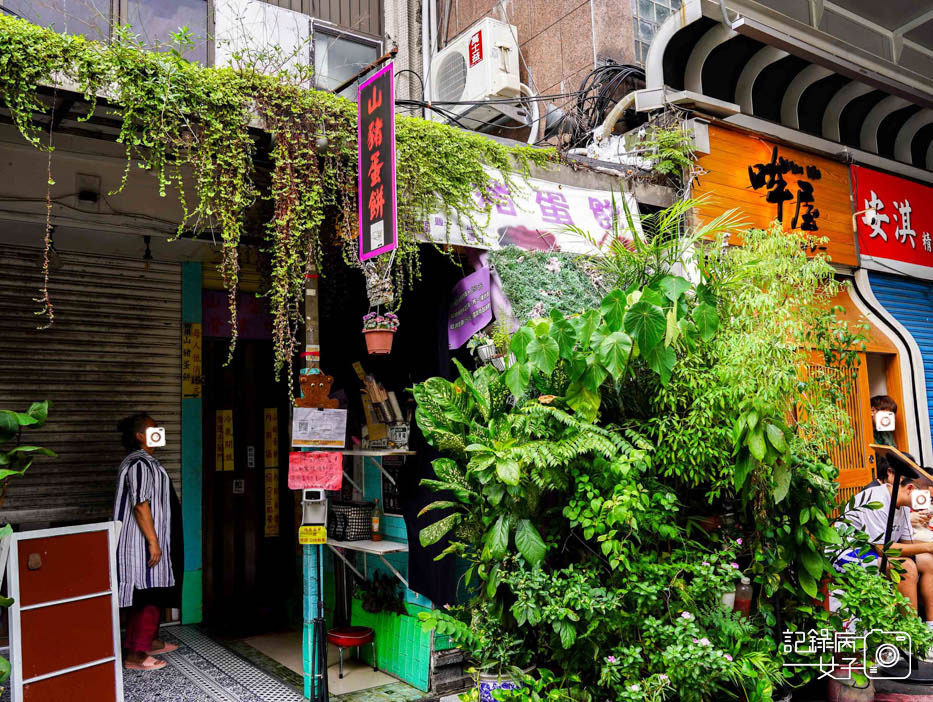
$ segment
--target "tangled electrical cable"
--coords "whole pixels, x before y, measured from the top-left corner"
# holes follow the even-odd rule
[[[548,128],[547,137],[557,136],[561,147],[569,149],[585,145],[589,140],[593,131],[604,122],[610,110],[624,95],[644,85],[645,73],[642,67],[630,64],[620,64],[610,61],[592,70],[582,81],[580,87],[576,94],[576,100],[568,110],[562,114],[557,124]]]

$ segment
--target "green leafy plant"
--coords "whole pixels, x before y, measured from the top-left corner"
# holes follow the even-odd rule
[[[501,281],[503,291],[511,304],[513,314],[518,322],[526,323],[537,317],[546,317],[550,309],[554,308],[566,314],[577,314],[599,305],[600,292],[587,273],[589,269],[581,258],[567,253],[544,251],[526,251],[513,246],[490,252],[489,257]]]
[[[4,409],[0,410],[0,486],[0,504],[5,496],[9,479],[15,476],[22,476],[31,466],[37,456],[55,457],[56,453],[49,449],[23,442],[23,433],[43,427],[48,417],[49,401],[32,403],[25,413]],[[7,682],[11,673],[11,666],[7,659],[0,657],[0,683]],[[8,537],[12,532],[12,527],[8,524],[0,528],[0,539]],[[0,607],[7,608],[13,604],[13,599],[6,597],[0,597]]]
[[[782,630],[840,629],[843,621],[816,602],[820,584],[834,571],[827,555],[843,543],[831,520],[837,490],[830,452],[850,436],[841,399],[848,391],[860,335],[839,317],[831,302],[840,289],[825,259],[806,257],[807,239],[778,230],[744,232],[744,247],[724,248],[717,236],[737,219],[728,212],[697,231],[685,226],[686,205],[678,205],[636,228],[634,244],[607,247],[594,263],[607,289],[598,307],[575,315],[556,310],[515,330],[509,345],[517,360],[502,374],[487,366],[472,372],[460,367],[454,381],[434,377],[414,388],[419,426],[443,457],[434,461],[435,478],[424,483],[447,494],[427,508],[441,516],[420,533],[423,544],[449,539],[443,555],[466,558],[469,600],[450,612],[424,614],[425,626],[443,628],[478,658],[489,657],[476,633],[496,630],[520,647],[497,653],[505,666],[525,652],[538,667],[512,699],[675,699],[687,702],[728,699],[772,701],[779,690],[810,681],[812,668],[783,668]],[[749,618],[723,608],[722,599],[745,573],[754,583],[753,609]],[[724,515],[722,528],[708,533],[699,529],[696,514]],[[854,594],[850,612],[875,606]],[[477,610],[495,621],[473,621]]]
[[[191,41],[190,33],[180,29],[160,52],[147,51],[130,27],[116,26],[108,44],[54,32],[0,13],[0,100],[10,111],[12,121],[27,140],[40,149],[52,149],[35,117],[49,114],[48,102],[41,98],[44,86],[67,86],[88,101],[89,110],[77,118],[85,121],[103,110],[120,124],[117,141],[125,147],[126,169],[120,191],[135,163],[155,176],[161,197],[175,192],[183,213],[178,234],[211,233],[221,249],[220,271],[228,293],[232,327],[231,354],[237,338],[236,307],[241,243],[246,233],[263,240],[271,265],[268,295],[272,314],[276,375],[292,378],[292,364],[301,343],[298,339],[306,276],[322,264],[324,247],[338,248],[348,266],[360,267],[356,237],[357,159],[356,105],[327,92],[306,89],[308,70],[264,71],[284,63],[282,55],[239,51],[235,67],[204,67],[183,58]],[[419,276],[419,248],[426,219],[439,213],[482,232],[491,206],[475,196],[489,187],[493,176],[508,183],[527,176],[532,165],[544,167],[557,156],[553,150],[505,146],[480,135],[399,114],[396,127],[399,245],[392,258],[381,262],[395,281],[395,305],[401,304],[401,292]],[[45,286],[42,310],[51,322],[52,302]],[[255,126],[260,126],[271,139],[257,136]],[[100,95],[106,95],[107,106],[97,104]]]
[[[33,403],[25,414],[11,410],[0,410],[0,480],[3,484],[3,490],[5,494],[6,482],[10,477],[23,475],[33,463],[37,456],[56,457],[53,451],[39,446],[23,443],[23,433],[43,427],[47,419],[49,406],[48,401]]]
[[[370,613],[388,612],[403,615],[407,614],[404,597],[400,591],[398,580],[393,576],[377,571],[370,580],[362,581],[357,581],[356,591],[361,600],[363,610]]]

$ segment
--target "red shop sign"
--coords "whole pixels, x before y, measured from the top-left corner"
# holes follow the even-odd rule
[[[866,267],[888,270],[893,266],[871,265],[873,260],[878,259],[898,263],[892,267],[901,272],[933,279],[933,187],[858,166],[851,166],[855,199],[855,216],[860,256]]]

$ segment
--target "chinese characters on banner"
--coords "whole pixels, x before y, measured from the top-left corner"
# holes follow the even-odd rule
[[[202,343],[201,324],[195,323],[184,323],[183,327],[182,348],[182,398],[201,398],[202,358]]]
[[[896,262],[893,267],[907,273],[930,279],[933,275],[933,187],[858,166],[851,166],[856,216],[856,227],[860,252],[867,267],[872,267],[871,259],[881,259]],[[892,265],[883,265],[881,270],[890,270]],[[920,266],[920,270],[908,266]]]
[[[755,135],[711,125],[709,129],[710,153],[698,157],[698,165],[707,172],[698,176],[692,195],[701,200],[695,210],[700,221],[707,221],[727,210],[737,209],[739,217],[748,227],[768,228],[777,220],[785,230],[793,230],[828,240],[809,246],[809,254],[826,254],[833,262],[845,265],[858,265],[858,259],[851,222],[849,173],[846,165],[810,153],[768,141]],[[736,237],[729,243],[740,244],[740,239]]]
[[[278,447],[279,443],[278,428],[278,419],[277,408],[264,408],[264,468],[278,468]]]
[[[264,472],[264,504],[265,508],[264,531],[264,537],[279,537],[279,472],[277,468],[267,468]]]
[[[222,471],[234,471],[234,465],[233,410],[218,410],[216,414],[215,437],[215,470]]]
[[[483,59],[483,52],[482,29],[473,34],[470,38],[468,46],[469,60],[470,69],[479,64]]]
[[[475,333],[490,323],[492,318],[490,283],[490,268],[484,267],[460,280],[452,289],[452,300],[449,308],[448,323],[448,340],[450,349],[459,348]]]
[[[358,176],[360,239],[360,260],[365,260],[394,249],[397,245],[394,101],[393,66],[391,62],[358,87]]]
[[[613,201],[617,217],[616,228],[620,239],[631,241],[624,212],[623,199],[631,213],[637,214],[638,206],[632,194],[581,188],[533,178],[526,179],[516,176],[508,186],[499,172],[487,168],[492,181],[486,193],[476,192],[477,202],[490,207],[488,222],[484,213],[478,217],[484,231],[475,231],[472,226],[436,215],[425,222],[423,240],[438,243],[446,243],[488,249],[495,249],[512,245],[528,250],[557,250],[575,253],[594,253],[597,249],[607,246],[613,236]],[[571,226],[581,228],[593,241],[569,230]]]

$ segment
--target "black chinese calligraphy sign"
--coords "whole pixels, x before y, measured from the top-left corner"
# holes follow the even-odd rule
[[[810,152],[773,142],[759,135],[711,124],[709,130],[710,152],[698,157],[698,165],[706,172],[698,177],[692,195],[699,200],[695,210],[699,222],[709,221],[723,212],[735,209],[747,228],[765,229],[775,225],[813,237],[807,244],[807,253],[811,255],[827,255],[835,264],[858,265],[852,221],[849,174],[847,165]],[[736,231],[730,238],[730,244],[741,245],[741,235]]]
[[[397,247],[397,218],[393,65],[391,62],[359,86],[358,92],[358,204],[360,231],[360,259],[364,261],[375,256],[391,251]]]

